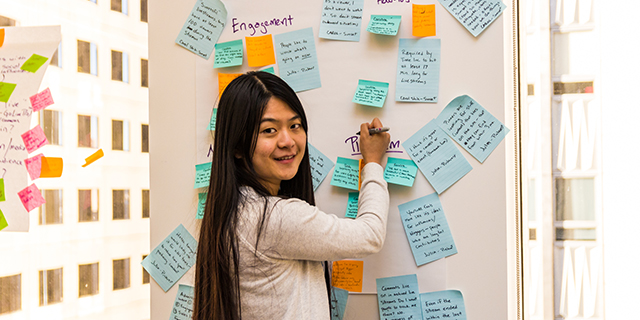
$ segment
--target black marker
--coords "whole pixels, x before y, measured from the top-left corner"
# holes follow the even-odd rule
[[[387,127],[384,127],[380,128],[375,128],[369,129],[369,133],[370,135],[379,133],[386,132],[390,130],[391,129]],[[356,133],[356,135],[360,135],[360,131]]]

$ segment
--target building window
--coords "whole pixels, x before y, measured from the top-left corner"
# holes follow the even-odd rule
[[[149,284],[150,282],[150,276],[149,274],[144,267],[141,267],[142,271],[142,284]],[[143,261],[147,256],[148,255],[143,255],[142,258]]]
[[[123,259],[113,260],[113,290],[125,289],[130,287],[130,258]]]
[[[57,48],[50,60],[50,65],[56,66],[57,67],[61,67],[61,61],[60,57],[61,47],[61,43],[60,43]]]
[[[5,314],[20,310],[21,310],[21,274],[20,274],[10,276],[0,277],[0,314]]]
[[[84,190],[78,190],[78,200],[79,222],[86,222],[97,221],[99,220],[98,201],[99,189],[86,189]]]
[[[87,0],[94,3],[97,3],[97,0]]]
[[[44,194],[45,204],[40,207],[39,222],[40,225],[57,224],[63,224],[62,209],[62,189],[52,189],[50,190],[42,190],[43,194]]]
[[[148,89],[148,60],[146,59],[141,59],[141,87],[147,87]]]
[[[10,18],[4,16],[0,16],[0,26],[14,26],[16,25],[16,21],[14,19],[10,19]]]
[[[79,40],[77,41],[78,55],[78,72],[90,74],[98,76],[97,63],[97,46],[93,43]]]
[[[121,81],[127,83],[129,82],[128,65],[128,54],[118,51],[111,50],[112,70],[112,80]]]
[[[112,150],[130,151],[129,136],[130,136],[129,131],[129,122],[126,120],[112,120]]]
[[[113,202],[113,220],[120,220],[129,219],[129,190],[112,190]]]
[[[97,262],[91,264],[79,265],[79,297],[88,296],[98,294],[99,290],[99,263]]]
[[[126,15],[128,15],[128,0],[111,0],[111,10],[113,11],[120,12]]]
[[[149,218],[150,216],[150,200],[149,195],[150,197],[150,191],[147,189],[143,190],[142,191],[142,218]]]
[[[78,147],[98,148],[98,116],[92,116],[78,115]]]
[[[140,3],[140,20],[143,22],[148,22],[148,18],[147,11],[148,11],[147,4],[147,0],[141,0]]]
[[[141,152],[146,153],[150,152],[149,151],[149,134],[148,125],[146,124],[142,124],[141,129]]]
[[[58,268],[60,269],[44,270],[39,271],[39,287],[40,291],[39,300],[39,305],[43,306],[52,304],[62,302],[63,294],[63,275],[62,268]]]
[[[52,110],[46,110],[41,110],[39,120],[40,120],[40,124],[44,131],[46,137],[50,145],[61,145],[61,127],[62,129],[61,121],[62,117],[60,111]]]

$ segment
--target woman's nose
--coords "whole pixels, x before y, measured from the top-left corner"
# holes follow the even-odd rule
[[[291,133],[287,130],[281,130],[278,139],[278,145],[280,148],[284,148],[291,147],[294,145],[294,140]]]

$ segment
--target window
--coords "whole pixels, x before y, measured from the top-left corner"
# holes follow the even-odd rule
[[[78,190],[78,222],[84,222],[99,221],[98,202],[99,196],[98,189],[87,189],[83,190]]]
[[[142,218],[149,218],[150,214],[150,193],[148,189],[144,189],[146,190],[142,190]]]
[[[39,225],[56,224],[63,224],[62,211],[62,190],[58,189],[52,189],[50,190],[42,190],[43,194],[44,194],[45,204],[39,207],[40,212],[39,217]]]
[[[142,268],[142,284],[149,284],[150,282],[150,276],[149,274],[144,267],[140,267]],[[148,255],[143,255],[142,258],[143,261],[147,256]]]
[[[130,147],[129,142],[129,122],[126,120],[112,120],[112,150],[129,151]]]
[[[99,293],[99,263],[98,262],[90,264],[79,265],[79,297],[94,295]]]
[[[97,3],[97,0],[87,0],[94,3]]]
[[[21,274],[19,274],[10,276],[0,277],[0,315],[16,311],[21,310]]]
[[[146,124],[142,124],[141,129],[141,152],[146,153],[150,152],[149,151],[149,134],[148,125]]]
[[[148,22],[148,13],[147,15],[148,9],[147,4],[147,0],[141,0],[140,3],[140,20],[143,22]]]
[[[40,124],[44,131],[47,139],[50,145],[61,145],[61,127],[62,129],[61,121],[62,117],[60,111],[52,110],[45,109],[40,111]]]
[[[113,290],[125,289],[130,287],[130,258],[123,259],[113,260]]]
[[[112,80],[121,81],[127,83],[129,82],[128,65],[128,54],[118,51],[111,50],[112,72]]]
[[[97,46],[93,43],[79,40],[77,41],[78,55],[78,72],[90,74],[98,76],[97,63]]]
[[[128,14],[128,1],[126,0],[111,0],[111,10],[114,11],[120,12],[126,15]]]
[[[113,202],[113,220],[120,220],[129,219],[129,190],[112,190]]]
[[[60,269],[44,270],[39,271],[39,305],[42,306],[62,302],[63,294],[63,268],[58,268]]]
[[[60,43],[57,48],[52,57],[50,60],[50,65],[61,67],[61,60],[59,56],[60,55],[61,47],[61,43]]]
[[[143,87],[147,87],[148,89],[148,60],[146,59],[141,59],[141,86]]]
[[[7,17],[3,16],[0,16],[0,26],[14,26],[16,25],[16,21]],[[1,310],[0,313],[2,313]]]
[[[92,116],[78,115],[78,147],[98,148],[98,119],[96,116]]]

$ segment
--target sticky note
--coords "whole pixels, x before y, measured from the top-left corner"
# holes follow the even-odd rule
[[[342,320],[345,312],[348,299],[349,292],[346,290],[338,288],[332,288],[333,293],[330,299],[331,301],[331,320]]]
[[[1,28],[0,31],[0,47],[2,47],[4,42],[5,35],[5,31],[4,28]]]
[[[41,193],[35,184],[31,184],[31,185],[24,189],[18,192],[19,197],[26,210],[29,212],[45,203],[45,199],[43,198]]]
[[[389,88],[389,84],[384,82],[371,81],[365,80],[359,80],[352,102],[364,105],[379,107],[383,107]]]
[[[1,230],[7,227],[8,225],[7,221],[2,211],[0,209],[0,230]],[[0,44],[1,46],[1,42]]]
[[[434,119],[401,144],[439,195],[473,169],[472,167],[442,129],[439,127]]]
[[[326,177],[333,167],[334,163],[326,156],[322,153],[315,147],[308,143],[308,148],[310,159],[311,172],[313,187],[315,191]]]
[[[0,201],[5,201],[6,199],[5,193],[5,189],[4,178],[0,178]]]
[[[473,1],[475,0],[439,0],[442,6],[450,12],[475,38],[481,33],[500,16],[506,7],[506,5],[499,0]]]
[[[49,143],[41,126],[38,124],[33,128],[22,134],[21,136],[28,153],[32,153],[32,152]]]
[[[420,297],[423,315],[423,319],[438,319],[461,320],[467,320],[464,303],[464,300],[461,292],[457,290],[445,290],[443,291],[425,293],[421,293]]]
[[[389,183],[405,186],[412,187],[415,180],[415,178],[418,169],[414,161],[405,159],[395,158],[389,157],[384,171],[384,179]]]
[[[457,253],[457,249],[446,219],[438,194],[434,193],[429,195],[416,199],[398,206],[405,232],[417,266],[420,266],[425,264]]]
[[[102,149],[98,149],[97,151],[85,159],[85,164],[82,165],[82,167],[85,167],[91,164],[104,156],[104,153]]]
[[[350,218],[356,218],[358,213],[359,192],[349,192],[348,197],[347,207],[346,210],[345,217]]]
[[[179,284],[178,291],[174,302],[173,307],[170,318],[170,320],[192,320],[193,303],[195,296],[194,287],[187,285]]]
[[[40,177],[42,164],[41,160],[43,156],[43,154],[39,154],[35,156],[24,160],[25,165],[31,179],[32,180],[34,180]]]
[[[30,101],[32,106],[33,112],[36,112],[41,110],[53,104],[54,104],[54,102],[52,98],[51,93],[49,88],[48,88],[43,91],[37,94],[30,97]]]
[[[228,84],[234,79],[238,77],[243,74],[226,74],[218,73],[218,79],[219,95],[221,95]]]
[[[207,195],[207,193],[205,192],[198,194],[198,206],[196,215],[196,219],[202,219],[204,216],[204,211],[206,203]]]
[[[436,35],[436,13],[435,4],[420,5],[418,4],[412,4],[412,23],[413,21],[412,35],[416,37],[427,37]]]
[[[275,71],[273,65],[272,67],[266,68],[261,70],[261,71],[270,73],[275,75]]]
[[[32,55],[29,59],[25,61],[21,67],[21,71],[22,70],[28,71],[34,73],[38,71],[38,69],[49,59],[46,57],[35,54],[32,54]]]
[[[462,95],[452,100],[436,118],[439,126],[454,140],[482,164],[503,139],[509,131],[499,120],[473,99],[467,95]]]
[[[338,157],[330,184],[334,186],[345,188],[353,190],[359,190],[359,179],[360,167],[359,169],[360,162],[359,160],[340,157]]]
[[[175,230],[170,234],[156,247],[152,251],[142,262],[142,265],[145,269],[153,278],[160,287],[166,292],[192,267],[196,259],[197,242],[181,223]]]
[[[314,36],[312,27],[276,35],[274,37],[276,54],[280,77],[284,80],[297,92],[308,90],[321,87],[321,82],[320,77]]]
[[[215,53],[214,64],[213,68],[229,67],[242,65],[243,61],[243,43],[241,39],[237,40],[215,44]]]
[[[371,15],[369,23],[366,30],[371,33],[383,35],[390,35],[394,36],[397,35],[401,21],[401,15]]]
[[[354,292],[362,292],[363,270],[363,261],[353,260],[342,260],[340,261],[334,261],[332,268],[332,278],[331,276],[332,286]]]
[[[207,163],[197,164],[196,167],[196,172],[194,188],[199,188],[208,187],[210,183],[211,169],[211,162],[205,162]]]
[[[359,41],[363,9],[364,4],[364,0],[343,1],[337,0],[324,0],[322,10],[321,22],[319,30],[319,37],[325,39],[349,41]]]
[[[216,126],[217,110],[218,112],[217,108],[213,108],[212,113],[212,114],[209,125],[208,125],[207,129],[211,131],[214,131]]]
[[[377,293],[380,320],[394,320],[399,318],[410,319],[422,319],[422,312],[420,306],[418,282],[415,274],[408,275],[376,279]]]
[[[218,0],[197,0],[194,6],[175,41],[179,45],[188,50],[208,60],[222,31],[226,24],[227,11],[223,3]]]
[[[9,98],[10,98],[16,86],[16,84],[4,82],[0,82],[0,102],[8,102]]]
[[[266,34],[266,35],[254,37],[245,37],[247,48],[247,55],[248,65],[251,67],[259,67],[268,65],[275,64],[275,60],[273,43],[273,39],[271,34]]]
[[[63,169],[63,159],[58,157],[41,157],[41,171],[40,178],[56,178],[61,176]]]
[[[395,100],[403,102],[438,102],[440,63],[440,39],[426,38],[420,39],[400,39],[399,45],[396,84],[396,93]]]

